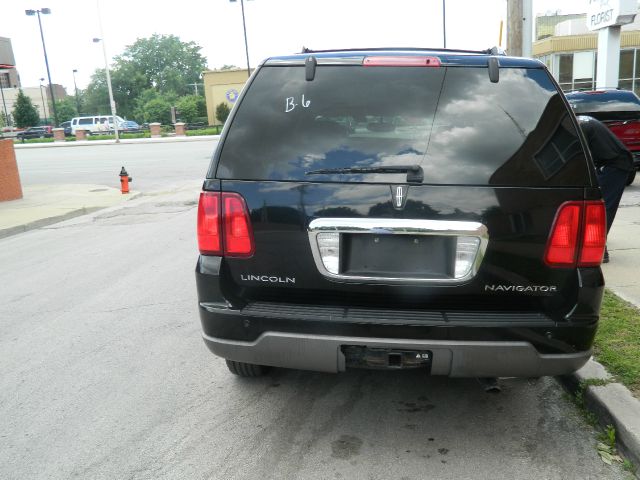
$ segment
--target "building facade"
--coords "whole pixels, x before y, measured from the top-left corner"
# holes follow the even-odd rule
[[[21,89],[17,88],[3,88],[4,100],[8,114],[12,115],[19,91],[21,90],[29,98],[36,109],[42,121],[52,123],[53,121],[53,114],[51,108],[51,104],[48,85],[43,85],[39,87],[26,87]],[[52,84],[54,94],[56,101],[63,99],[67,96],[66,91],[62,85],[56,84]],[[3,111],[4,105],[0,105],[0,111]]]
[[[0,37],[0,87],[5,88],[20,88],[20,79],[16,68],[15,67],[15,60],[10,39],[5,37]]]
[[[595,89],[596,83],[597,52],[598,34],[587,30],[585,13],[580,15],[556,15],[536,17],[536,40],[532,48],[533,57],[544,62],[564,91],[585,90]],[[631,90],[640,95],[640,14],[633,23],[623,26],[621,32],[621,43],[618,88]],[[549,35],[553,26],[553,35]],[[607,87],[617,87],[613,85]]]
[[[221,103],[226,103],[231,109],[235,104],[248,78],[247,69],[235,69],[233,70],[215,70],[203,72],[203,78],[208,120],[209,125],[218,125],[221,123],[216,119],[215,114],[216,107]]]

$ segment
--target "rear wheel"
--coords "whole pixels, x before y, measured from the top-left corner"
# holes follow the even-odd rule
[[[627,179],[626,185],[630,185],[634,182],[636,174],[636,170],[632,170],[629,174],[629,175]]]
[[[260,365],[251,364],[242,362],[238,362],[226,359],[226,363],[228,368],[230,372],[236,375],[243,377],[258,377],[263,375],[268,371],[268,367]]]

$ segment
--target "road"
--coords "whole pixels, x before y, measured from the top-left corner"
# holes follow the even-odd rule
[[[120,185],[118,173],[123,165],[133,179],[131,188],[138,191],[146,192],[170,188],[187,180],[195,180],[201,182],[205,174],[214,149],[217,144],[217,138],[204,141],[191,141],[183,142],[118,144],[72,147],[24,148],[16,149],[16,155],[22,181],[24,185],[40,184],[65,184],[76,183],[109,185],[119,189]]]
[[[139,149],[136,167],[151,174],[147,184],[164,190],[129,201],[126,205],[0,240],[0,478],[5,479],[407,479],[628,479],[620,468],[606,466],[596,454],[596,436],[553,378],[504,380],[501,394],[486,394],[474,380],[427,377],[419,372],[351,371],[337,375],[276,369],[262,379],[240,379],[228,373],[223,361],[210,354],[201,340],[194,280],[196,198],[201,179],[191,180],[192,171],[169,183],[170,173],[154,149]],[[196,166],[201,150],[188,151],[172,151],[186,165]],[[92,183],[100,183],[109,161],[103,159]],[[50,178],[33,170],[31,178]],[[21,168],[31,160],[21,157]]]

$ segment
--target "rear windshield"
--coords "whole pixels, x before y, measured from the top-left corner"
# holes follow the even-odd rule
[[[313,170],[398,165],[421,165],[424,172],[424,184],[476,184],[515,185],[583,184],[587,176],[584,154],[568,111],[545,69],[501,69],[499,83],[491,83],[486,68],[450,67],[446,68],[335,66],[318,66],[314,80],[306,82],[304,66],[269,66],[261,69],[239,106],[220,152],[216,177],[223,179],[405,183],[407,174],[351,173],[310,174]]]
[[[568,95],[567,98],[569,102],[576,114],[619,111],[624,112],[640,112],[640,100],[636,95],[631,92],[605,92],[599,93],[594,93]]]

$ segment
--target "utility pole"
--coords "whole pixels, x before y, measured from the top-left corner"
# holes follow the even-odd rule
[[[522,27],[523,11],[523,0],[507,0],[507,53],[511,56],[523,56],[523,31]]]

